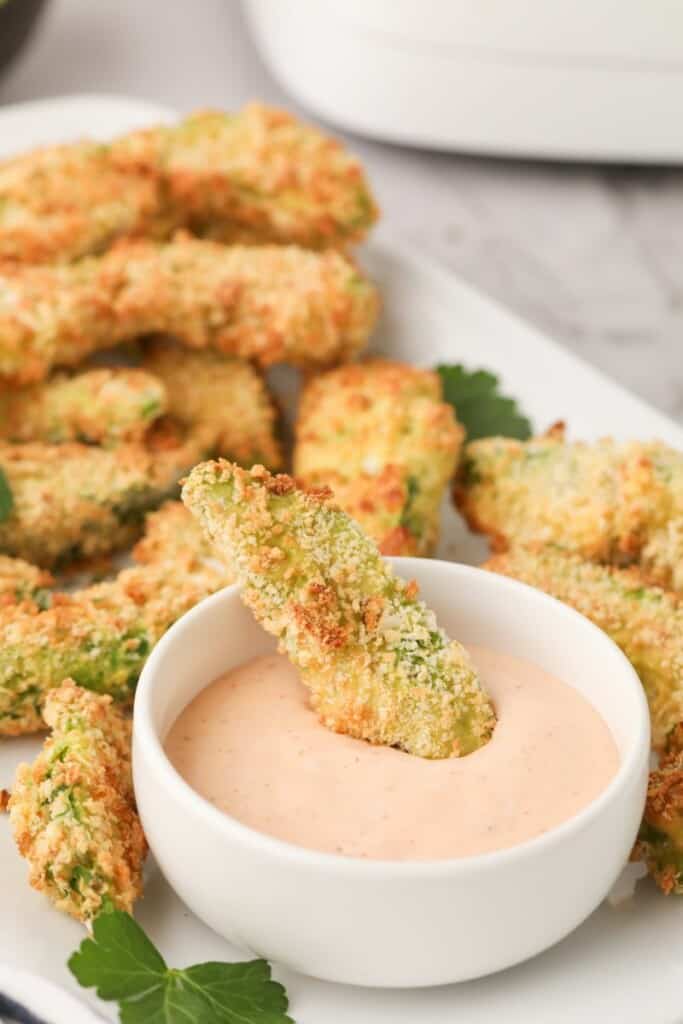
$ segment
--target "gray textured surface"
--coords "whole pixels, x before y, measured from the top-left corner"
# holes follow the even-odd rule
[[[568,346],[679,420],[683,419],[683,359],[679,356],[683,326],[683,170],[599,169],[477,159],[414,151],[355,140],[351,143],[367,163],[388,224],[398,234],[411,241],[485,291],[526,316]],[[264,68],[248,36],[237,0],[200,0],[178,3],[161,0],[53,0],[30,48],[0,81],[0,104],[81,91],[121,93],[166,103],[184,111],[201,105],[238,106],[251,97],[292,105]]]

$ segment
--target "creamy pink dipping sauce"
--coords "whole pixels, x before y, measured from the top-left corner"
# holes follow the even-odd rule
[[[192,701],[175,722],[165,743],[172,764],[191,787],[217,807],[250,827],[302,847],[355,857],[400,860],[416,860],[461,857],[510,847],[541,834],[568,819],[599,795],[615,774],[620,758],[605,721],[577,691],[528,662],[479,648],[469,648],[485,686],[495,703],[499,719],[492,740],[478,751],[460,759],[429,760],[334,733],[322,726],[308,705],[307,692],[285,656],[275,655],[256,658],[213,682]]]

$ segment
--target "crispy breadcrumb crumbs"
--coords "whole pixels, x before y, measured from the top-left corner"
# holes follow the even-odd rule
[[[141,442],[153,421],[169,410],[164,384],[156,377],[142,369],[120,367],[88,370],[72,376],[56,374],[44,383],[21,389],[8,389],[0,393],[0,438],[14,443],[36,441],[54,444],[74,441],[109,446],[122,443]]]
[[[282,452],[277,437],[277,411],[263,378],[253,366],[245,360],[226,356],[210,351],[193,351],[165,340],[147,345],[144,357],[144,367],[160,381],[168,397],[168,410],[176,420],[193,427],[201,426],[214,436],[210,455],[224,457],[247,467],[261,462],[272,469],[282,468]]]
[[[285,112],[252,103],[236,114],[202,110],[171,126],[159,126],[129,134],[108,145],[87,141],[38,149],[0,164],[0,261],[65,262],[100,253],[121,237],[165,238],[182,225],[225,241],[295,243],[309,248],[342,247],[363,237],[377,218],[377,209],[360,164],[338,143]]]
[[[136,682],[150,651],[170,625],[202,599],[233,581],[233,574],[220,559],[213,558],[209,547],[181,503],[170,503],[152,517],[148,533],[135,553],[141,565],[121,571],[115,578],[67,594],[44,591],[40,603],[34,593],[31,600],[0,605],[0,735],[22,735],[44,728],[43,709],[48,693],[69,676],[84,688],[112,696],[116,702],[128,707],[132,703]]]
[[[9,805],[10,819],[19,852],[29,861],[29,884],[46,895],[57,908],[86,923],[108,906],[130,912],[136,899],[142,895],[142,866],[148,850],[134,803],[131,770],[131,724],[113,704],[111,698],[84,690],[68,679],[48,695],[44,710],[45,720],[52,732],[34,763],[19,765]]]
[[[177,492],[177,482],[187,470],[213,449],[202,425],[195,430],[185,430],[160,420],[151,428],[142,444],[123,444],[110,449],[75,443],[53,445],[36,442],[20,445],[0,443],[0,464],[13,496],[13,510],[0,524],[0,551],[48,568],[63,567],[70,562],[101,556],[128,546],[140,535],[145,512]]]
[[[148,514],[145,521],[145,533],[132,550],[133,558],[139,564],[146,565],[162,562],[175,562],[179,565],[187,565],[193,567],[207,560],[219,561],[212,545],[191,513],[181,501],[167,501],[159,509]],[[227,569],[225,586],[234,580],[227,578]]]
[[[40,607],[50,601],[50,589],[54,587],[55,581],[50,573],[21,559],[0,555],[0,608],[24,602],[31,602]]]
[[[554,429],[549,435],[523,442],[505,438],[487,438],[467,445],[454,494],[456,502],[472,529],[487,534],[496,550],[505,550],[509,545],[529,543],[553,544],[592,560],[620,565],[637,562],[651,540],[670,520],[683,517],[683,455],[660,442],[617,442],[608,438],[592,443],[565,443],[562,430]],[[659,580],[670,582],[660,570]]]
[[[135,175],[142,169],[162,182],[170,219],[185,224],[197,233],[210,235],[223,242],[234,241],[292,243],[308,248],[344,247],[363,238],[379,214],[361,165],[339,143],[284,111],[252,102],[237,114],[208,110],[196,112],[178,124],[144,130],[124,137],[111,146],[112,161],[119,168],[131,168]]]
[[[679,723],[670,731],[658,769],[650,773],[645,813],[632,859],[644,861],[650,874],[664,893],[683,894],[683,723]]]
[[[350,359],[365,346],[377,318],[378,293],[345,256],[333,250],[317,253],[289,246],[229,247],[180,235],[166,245],[147,241],[121,243],[105,254],[65,266],[4,266],[0,271],[0,379],[23,384],[41,381],[54,366],[75,366],[91,353],[152,333],[171,334],[192,348],[212,348],[227,355],[251,359],[264,366],[286,361],[301,367],[319,367]]]
[[[456,465],[464,435],[450,405],[444,403],[438,374],[397,362],[375,359],[338,368],[312,379],[303,392],[296,429],[294,475],[307,487],[329,486],[336,501],[378,545],[381,552],[388,555],[432,555],[438,538],[440,503]]]
[[[683,718],[683,600],[676,594],[649,585],[637,568],[622,569],[590,563],[577,556],[552,547],[519,547],[488,560],[484,568],[510,576],[546,592],[574,608],[606,632],[630,660],[641,679],[650,707],[653,745],[661,747],[672,727]]]
[[[441,631],[432,612],[416,597],[415,589],[393,574],[374,544],[348,516],[328,501],[329,493],[300,491],[289,476],[272,476],[261,466],[248,472],[222,460],[196,466],[183,487],[183,499],[244,586],[243,599],[263,627],[279,638],[280,647],[299,669],[321,721],[331,729],[376,743],[398,746],[414,754],[433,758],[464,755],[488,741],[496,716],[465,650]]]

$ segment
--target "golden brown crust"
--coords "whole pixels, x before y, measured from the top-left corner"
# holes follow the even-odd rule
[[[658,768],[650,773],[645,811],[638,839],[631,859],[644,861],[650,873],[661,890],[666,894],[683,893],[683,723],[679,723],[670,731]]]
[[[10,804],[10,819],[19,851],[30,863],[30,885],[46,894],[58,908],[85,922],[107,905],[130,912],[136,899],[142,894],[142,869],[147,847],[134,803],[131,773],[130,722],[112,705],[111,698],[80,689],[69,679],[47,697],[44,714],[52,732],[34,763],[19,765]]]
[[[56,445],[35,442],[21,445],[0,443],[0,463],[13,496],[13,511],[0,525],[0,548],[7,553],[49,568],[104,555],[128,546],[140,535],[145,512],[173,494],[181,476],[212,449],[201,425],[195,430],[184,429],[169,421],[159,419],[146,434],[144,444],[125,444],[109,449],[75,443]]]
[[[120,705],[131,705],[137,678],[152,647],[175,620],[204,598],[234,580],[232,570],[215,555],[181,502],[170,502],[148,518],[145,537],[133,554],[140,565],[122,570],[115,578],[68,593],[45,593],[42,585],[51,579],[31,566],[0,558],[0,587],[4,572],[16,598],[0,603],[0,735],[21,735],[43,729],[42,710],[47,694],[68,675],[87,688],[112,695]],[[28,583],[30,590],[20,597]]]
[[[0,164],[0,261],[17,261],[32,264],[61,260],[72,260],[103,249],[120,236],[157,235],[159,228],[164,234],[168,227],[159,221],[159,178],[149,169],[118,168],[111,160],[105,146],[87,142],[41,148]]]
[[[117,367],[92,369],[71,376],[56,374],[45,383],[22,389],[6,389],[0,396],[0,438],[15,443],[42,442],[46,443],[85,442],[109,446],[122,443],[141,443],[154,420],[167,411],[167,402],[163,382],[140,368]]]
[[[307,247],[342,247],[363,237],[377,217],[377,210],[360,164],[332,139],[282,111],[251,103],[241,112],[198,111],[177,124],[133,132],[108,145],[86,142],[42,148],[0,164],[0,260],[29,263],[66,262],[101,252],[121,237],[168,238],[175,228],[186,227],[223,241],[294,243]]]
[[[243,585],[242,597],[263,627],[279,638],[282,650],[294,661],[311,693],[311,704],[326,727],[377,743],[394,745],[423,757],[445,757],[464,754],[482,745],[489,738],[496,716],[464,648],[444,635],[431,612],[417,598],[417,588],[395,576],[374,545],[326,493],[299,490],[289,475],[271,476],[262,466],[245,471],[220,459],[195,467],[183,487],[183,499],[214,543],[228,559]]]
[[[377,319],[378,299],[376,290],[342,254],[332,250],[318,254],[291,246],[229,247],[180,234],[163,246],[149,241],[122,242],[102,256],[67,266],[2,268],[0,275],[0,378],[22,384],[42,380],[53,366],[74,366],[94,352],[128,340],[155,333],[171,334],[191,348],[212,348],[227,355],[256,360],[262,367],[285,361],[301,367],[319,367],[350,359],[364,347]]]
[[[629,658],[640,677],[649,703],[652,725],[652,741],[660,749],[672,727],[683,718],[683,605],[678,595],[647,584],[647,580],[637,568],[622,569],[595,564],[553,547],[528,545],[515,547],[490,559],[483,568],[513,577],[548,593],[579,611],[607,633]]]
[[[205,454],[220,455],[247,467],[261,462],[273,469],[281,468],[283,461],[281,447],[277,438],[278,413],[262,375],[247,361],[208,351],[189,350],[166,339],[146,345],[143,362],[147,370],[163,384],[168,400],[168,410],[175,419],[195,429],[203,428],[211,440],[210,450]]]
[[[632,563],[647,555],[648,548],[672,518],[683,517],[683,455],[659,442],[616,442],[608,437],[592,444],[582,442],[564,443],[562,430],[556,427],[547,435],[522,442],[507,438],[488,438],[467,444],[460,473],[453,488],[454,501],[471,529],[488,535],[496,551],[520,544],[552,544],[595,561],[620,565]],[[662,571],[661,557],[666,548],[664,541],[650,559],[658,568],[660,582],[672,582]]]
[[[386,555],[431,555],[437,540],[441,499],[455,467],[464,434],[449,405],[441,401],[441,385],[437,373],[378,358],[337,368],[310,380],[303,391],[297,424],[294,460],[295,475],[308,487],[324,484],[331,488],[339,505],[362,526]]]
[[[112,159],[119,168],[131,167],[135,173],[161,174],[166,198],[175,217],[197,232],[230,243],[295,243],[309,248],[342,247],[363,238],[379,214],[360,164],[333,138],[325,136],[285,111],[253,102],[235,116],[212,110],[198,110],[178,125],[134,133],[112,145]]]

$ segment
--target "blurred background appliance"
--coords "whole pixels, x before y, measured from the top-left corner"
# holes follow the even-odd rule
[[[299,102],[330,122],[363,135],[411,145],[498,155],[647,163],[677,163],[683,161],[683,5],[681,0],[486,0],[298,0],[245,0],[245,8],[257,44],[270,70]]]

